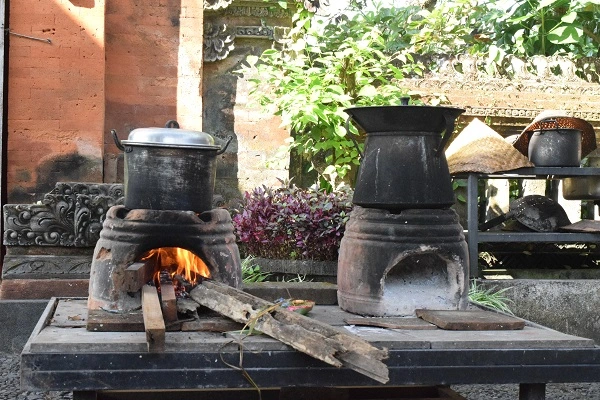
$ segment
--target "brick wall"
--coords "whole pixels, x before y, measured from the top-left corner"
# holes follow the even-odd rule
[[[37,201],[60,180],[102,181],[102,132],[104,124],[104,55],[103,48],[104,26],[104,0],[87,1],[49,0],[20,0],[10,2],[10,18],[9,25],[12,32],[43,38],[49,38],[51,43],[8,35],[9,57],[7,143],[7,201],[16,203]]]
[[[182,128],[200,130],[202,122],[201,93],[202,46],[202,2],[198,0],[143,0],[135,1],[107,0],[106,11],[106,84],[105,175],[104,182],[123,182],[123,156],[114,144],[109,129],[116,129],[121,139],[126,139],[131,130],[140,127],[163,127],[167,120],[178,119]]]

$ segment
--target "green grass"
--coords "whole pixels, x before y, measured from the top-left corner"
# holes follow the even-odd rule
[[[514,315],[508,304],[513,301],[505,296],[504,293],[512,288],[510,287],[497,290],[495,287],[486,289],[479,287],[474,279],[471,283],[469,291],[469,300],[474,303],[513,315]]]

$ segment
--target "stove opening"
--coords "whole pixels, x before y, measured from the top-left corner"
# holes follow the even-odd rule
[[[203,279],[207,279],[211,278],[211,273],[209,268],[203,260],[191,251],[178,247],[161,247],[146,252],[140,257],[140,261],[149,264],[149,268],[152,268],[152,282],[160,293],[162,287],[166,284],[172,285],[177,297],[187,297],[187,294]]]
[[[460,263],[433,252],[425,252],[405,257],[389,269],[382,279],[382,298],[386,309],[394,310],[394,313],[406,315],[412,314],[416,308],[441,309],[448,309],[450,305],[458,305],[463,294],[464,276]]]

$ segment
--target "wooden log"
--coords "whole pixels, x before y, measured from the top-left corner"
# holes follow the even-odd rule
[[[165,282],[161,284],[161,306],[164,319],[167,323],[177,321],[178,318],[177,313],[177,301],[174,286],[172,282]]]
[[[203,305],[238,322],[246,324],[292,347],[297,350],[337,367],[345,366],[382,383],[386,383],[389,379],[389,372],[387,366],[381,361],[388,356],[387,349],[379,349],[364,340],[323,323],[293,312],[283,309],[277,305],[234,288],[214,281],[204,281],[190,293],[191,298]]]
[[[142,288],[142,310],[147,343],[149,352],[162,352],[165,348],[165,325],[156,288],[145,284]]]
[[[124,289],[128,292],[136,292],[138,291],[151,280],[154,273],[154,263],[149,261],[145,262],[136,262],[128,266],[125,270],[124,285]]]

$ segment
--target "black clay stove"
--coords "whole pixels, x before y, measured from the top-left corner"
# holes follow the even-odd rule
[[[341,308],[357,314],[376,316],[413,316],[416,309],[458,310],[466,308],[468,291],[468,248],[456,212],[450,208],[454,201],[451,179],[444,153],[444,145],[452,133],[456,118],[465,110],[448,107],[409,106],[406,100],[404,105],[396,106],[361,107],[347,109],[350,119],[367,134],[353,200],[355,206],[350,216],[341,244],[338,262],[338,301]]]
[[[124,313],[141,308],[141,295],[139,291],[134,293],[128,292],[125,282],[125,269],[139,259],[147,251],[163,247],[179,247],[187,249],[202,259],[209,268],[211,278],[235,287],[241,285],[241,262],[229,213],[223,209],[214,209],[198,214],[192,211],[181,211],[138,209],[130,210],[122,206],[113,206],[107,213],[94,253],[91,267],[88,306],[88,310],[102,310],[112,313]]]

